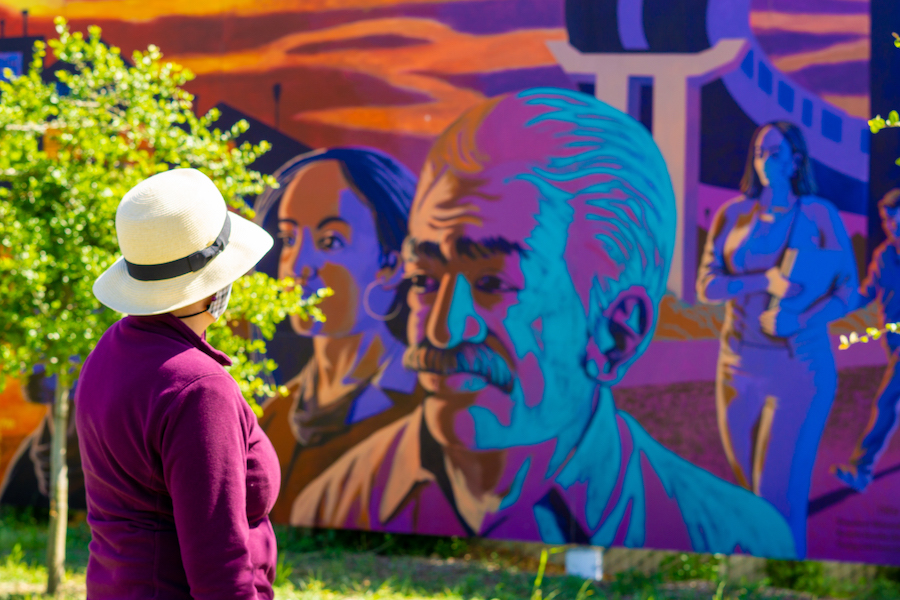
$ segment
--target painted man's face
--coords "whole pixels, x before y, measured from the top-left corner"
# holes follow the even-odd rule
[[[279,235],[283,242],[278,274],[280,278],[292,278],[310,293],[322,287],[330,287],[336,293],[319,304],[327,319],[323,322],[308,321],[294,315],[290,317],[292,328],[301,335],[344,335],[354,333],[366,317],[359,300],[367,285],[375,280],[379,265],[380,250],[373,214],[347,183],[337,161],[319,161],[306,166],[287,186],[279,208]]]
[[[419,371],[419,380],[434,402],[444,403],[453,415],[452,437],[469,447],[506,447],[549,440],[562,422],[572,418],[581,399],[572,399],[566,384],[584,376],[581,360],[587,338],[584,310],[567,271],[564,254],[567,223],[561,222],[557,230],[535,237],[541,207],[536,189],[518,176],[523,167],[507,164],[485,169],[476,184],[459,184],[444,176],[416,204],[410,217],[409,236],[404,249],[405,275],[412,283],[408,301],[410,307],[408,367]]]

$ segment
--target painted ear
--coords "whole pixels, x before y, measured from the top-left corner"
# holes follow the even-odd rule
[[[402,279],[403,274],[402,263],[400,259],[400,254],[396,251],[391,251],[385,258],[382,265],[377,274],[377,278],[383,287],[391,289],[399,285]]]
[[[594,334],[589,338],[584,360],[587,373],[592,377],[609,385],[618,382],[643,349],[644,343],[651,334],[656,318],[656,309],[644,288],[635,286],[619,293],[611,303],[603,309],[602,316],[595,325]]]

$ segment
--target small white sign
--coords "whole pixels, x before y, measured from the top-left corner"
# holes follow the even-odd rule
[[[589,548],[573,548],[566,551],[565,561],[566,571],[567,574],[598,581],[602,580],[603,576],[603,548]]]

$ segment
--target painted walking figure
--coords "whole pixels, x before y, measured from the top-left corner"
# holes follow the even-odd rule
[[[837,373],[826,325],[847,313],[858,279],[850,242],[835,205],[816,196],[816,185],[806,145],[798,126],[781,121],[760,126],[752,137],[741,187],[743,195],[723,205],[713,218],[697,280],[698,297],[709,304],[725,303],[726,315],[721,334],[716,384],[716,405],[723,448],[738,483],[771,502],[788,521],[794,533],[798,556],[805,557],[807,505],[812,471],[819,443],[836,391]]]
[[[898,423],[897,412],[900,401],[900,379],[897,368],[898,358],[900,354],[900,335],[888,333],[883,342],[888,355],[888,363],[876,398],[873,404],[870,420],[847,464],[832,466],[832,473],[846,485],[860,492],[864,491],[872,481],[874,467],[887,445]],[[894,188],[879,201],[879,212],[887,238],[875,251],[866,277],[855,297],[854,308],[860,308],[874,301],[879,303],[879,321],[881,326],[900,320],[900,232],[900,188]]]

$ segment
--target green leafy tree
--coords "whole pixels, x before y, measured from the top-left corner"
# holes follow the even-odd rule
[[[156,46],[134,53],[128,65],[117,48],[100,43],[100,29],[92,26],[86,35],[70,31],[64,19],[56,19],[57,38],[48,42],[56,81],[42,80],[45,61],[49,61],[48,47],[39,42],[27,72],[17,78],[7,70],[0,86],[0,390],[10,377],[23,379],[39,364],[56,379],[51,466],[51,515],[48,551],[48,592],[54,593],[63,575],[68,488],[65,463],[65,439],[70,391],[83,362],[104,331],[122,316],[103,307],[91,293],[93,281],[115,261],[119,251],[114,227],[117,204],[127,191],[146,177],[176,167],[195,167],[213,178],[232,210],[253,217],[243,198],[254,196],[275,182],[247,167],[269,148],[269,144],[236,144],[236,138],[248,128],[243,120],[225,132],[215,128],[216,111],[197,117],[193,111],[192,96],[182,88],[194,76],[178,65],[165,61]],[[269,375],[275,366],[271,361],[253,360],[265,351],[265,338],[271,339],[275,324],[289,313],[323,318],[315,305],[324,292],[303,301],[301,291],[257,273],[235,284],[228,314],[210,329],[209,340],[236,360],[231,370],[244,395],[259,414],[257,399],[274,394]],[[238,324],[257,326],[254,334],[237,335]]]

